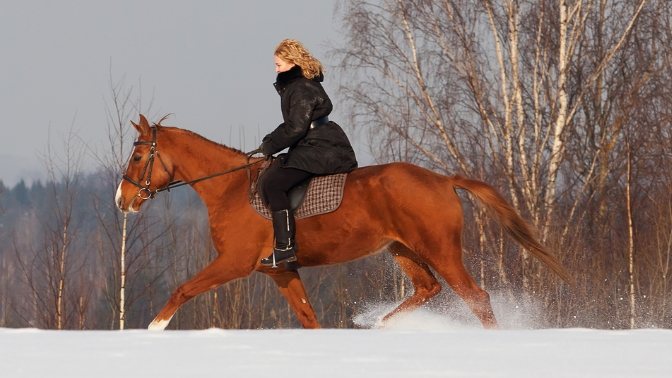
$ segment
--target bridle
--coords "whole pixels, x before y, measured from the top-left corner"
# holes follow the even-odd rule
[[[146,145],[151,146],[149,154],[138,181],[133,180],[125,174],[121,178],[127,181],[139,188],[139,192],[135,196],[145,200],[154,198],[155,194],[172,189],[177,187],[194,183],[235,171],[242,169],[247,168],[248,172],[248,180],[251,174],[249,169],[251,166],[267,159],[268,158],[262,158],[251,163],[250,162],[252,155],[262,152],[258,149],[247,153],[248,163],[238,167],[186,182],[178,180],[173,182],[173,176],[169,171],[160,154],[157,149],[157,127],[152,126],[152,142],[135,141],[132,146]],[[159,158],[164,170],[170,178],[169,184],[164,187],[154,190],[150,190],[151,178],[155,156]],[[141,183],[146,173],[147,176],[143,185]]]
[[[152,131],[152,141],[150,142],[137,141],[133,143],[134,147],[142,145],[146,145],[151,146],[150,149],[149,155],[146,161],[138,181],[133,180],[125,174],[121,177],[139,188],[138,194],[136,196],[146,200],[147,199],[153,198],[157,191],[153,191],[149,189],[151,182],[151,178],[155,156],[158,157],[165,171],[169,176],[172,184],[173,175],[168,170],[165,164],[156,148],[157,127],[151,127]],[[146,173],[147,176],[143,186],[141,182],[145,176]]]

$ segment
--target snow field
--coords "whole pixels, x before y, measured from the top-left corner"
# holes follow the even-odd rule
[[[376,329],[348,330],[335,329],[319,330],[233,330],[173,331],[155,332],[143,330],[109,331],[47,331],[32,329],[0,329],[0,371],[2,377],[186,377],[204,376],[243,377],[548,377],[672,377],[672,330],[646,330],[616,331],[577,329],[518,330],[489,331],[481,330],[433,330]]]

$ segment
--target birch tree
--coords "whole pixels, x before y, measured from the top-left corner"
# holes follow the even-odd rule
[[[114,79],[110,69],[109,87],[110,95],[106,102],[107,126],[107,143],[98,149],[92,149],[92,155],[99,163],[97,175],[102,185],[103,191],[91,193],[90,200],[98,221],[96,243],[103,273],[101,287],[110,309],[107,327],[112,328],[124,329],[128,327],[128,308],[142,298],[144,294],[153,290],[165,268],[160,268],[167,262],[162,257],[162,244],[161,237],[166,231],[152,212],[153,205],[149,202],[140,213],[130,216],[117,210],[113,200],[118,186],[121,174],[124,170],[135,136],[130,120],[142,112],[150,114],[152,101],[145,107],[142,102],[142,87],[140,82],[137,87],[127,85],[125,75],[118,79]],[[139,326],[142,320],[136,318],[133,326]]]
[[[14,235],[14,249],[18,264],[29,296],[23,308],[28,310],[24,319],[39,327],[56,329],[77,328],[83,327],[83,323],[74,321],[75,313],[84,314],[87,310],[82,307],[77,309],[78,303],[84,305],[84,299],[90,296],[91,276],[87,271],[88,265],[86,252],[82,247],[87,241],[79,240],[78,233],[83,217],[81,210],[81,182],[83,171],[84,146],[71,125],[68,134],[59,136],[62,143],[62,153],[56,153],[50,138],[44,153],[40,157],[47,173],[47,195],[45,207],[34,209],[35,223],[27,228],[40,235],[37,242],[30,238]]]
[[[661,82],[660,74],[669,64],[669,37],[663,31],[670,18],[670,7],[665,1],[548,0],[536,1],[514,0],[391,0],[371,1],[353,0],[339,3],[347,42],[334,50],[343,76],[341,95],[349,108],[354,128],[366,131],[378,162],[407,160],[447,174],[460,173],[494,183],[537,228],[543,241],[561,253],[576,242],[579,221],[590,225],[592,202],[597,198],[604,215],[609,202],[604,194],[623,172],[622,145],[623,128],[637,108],[651,101],[652,88]],[[539,279],[536,267],[524,253],[520,278],[527,292],[538,291]],[[494,243],[479,232],[481,246]]]

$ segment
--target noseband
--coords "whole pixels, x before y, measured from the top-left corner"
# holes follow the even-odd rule
[[[262,158],[250,163],[250,158],[257,153],[262,153],[258,149],[246,154],[248,159],[248,163],[244,165],[211,175],[186,182],[179,181],[173,181],[173,176],[169,171],[166,165],[163,161],[157,149],[156,139],[157,127],[151,127],[152,131],[152,142],[144,142],[138,141],[134,142],[133,146],[146,145],[151,146],[149,155],[138,181],[133,180],[125,174],[121,178],[127,181],[139,188],[139,192],[135,195],[145,200],[154,198],[155,194],[164,191],[169,191],[173,188],[194,183],[246,168],[249,182],[250,176],[250,167],[267,159],[270,157]],[[164,187],[154,190],[150,190],[151,177],[155,156],[159,158],[165,172],[169,175],[170,179],[169,184]],[[144,187],[141,183],[146,173],[147,176]]]
[[[169,187],[173,182],[173,175],[170,173],[156,148],[156,141],[157,127],[151,127],[152,131],[152,142],[144,142],[138,141],[134,142],[133,146],[146,145],[151,146],[150,149],[149,155],[137,182],[125,174],[121,177],[139,188],[139,192],[136,196],[146,200],[154,197],[158,190],[153,191],[149,189],[151,181],[151,178],[155,156],[159,158],[164,170],[170,176],[170,182]],[[144,177],[147,174],[144,187],[141,183]]]

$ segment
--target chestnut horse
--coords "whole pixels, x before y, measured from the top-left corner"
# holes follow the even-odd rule
[[[522,218],[493,188],[482,182],[457,176],[448,177],[405,162],[359,168],[348,174],[342,204],[335,212],[297,220],[298,264],[303,267],[337,264],[352,261],[387,249],[414,286],[414,293],[382,319],[383,323],[398,314],[416,309],[438,293],[442,288],[431,269],[438,273],[466,303],[486,329],[498,328],[487,292],[478,287],[463,265],[461,240],[463,224],[463,209],[456,189],[466,190],[490,207],[502,225],[513,238],[567,282],[571,279],[562,264],[538,242]],[[304,328],[320,328],[318,321],[309,301],[298,271],[281,266],[276,269],[260,266],[260,259],[267,256],[273,247],[272,223],[255,212],[248,201],[248,171],[239,168],[249,163],[247,155],[237,150],[215,143],[189,131],[157,124],[151,126],[141,114],[139,124],[132,123],[139,134],[125,174],[116,194],[116,204],[122,212],[136,212],[156,191],[166,187],[173,179],[188,182],[224,171],[232,172],[190,184],[207,206],[212,238],[218,256],[198,274],[177,288],[150,325],[149,329],[163,330],[180,306],[193,297],[236,279],[245,277],[256,271],[270,275],[293,309]],[[255,159],[250,167],[253,176],[259,165]]]

